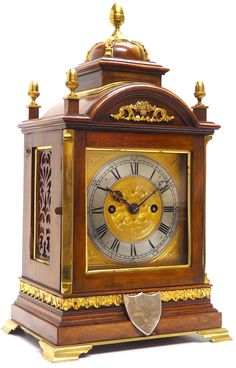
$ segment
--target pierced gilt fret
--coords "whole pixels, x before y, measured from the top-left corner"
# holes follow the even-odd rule
[[[51,235],[51,197],[52,175],[52,168],[51,164],[52,156],[52,152],[51,147],[39,147],[35,149],[34,174],[34,259],[45,263],[49,263],[50,259]]]

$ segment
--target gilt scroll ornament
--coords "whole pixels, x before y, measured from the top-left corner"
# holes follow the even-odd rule
[[[64,311],[71,310],[77,310],[81,308],[85,308],[87,309],[92,307],[95,308],[114,306],[119,306],[124,304],[124,296],[121,294],[104,295],[92,296],[81,297],[67,298],[63,298],[48,292],[48,291],[39,288],[24,281],[20,280],[20,292],[28,295],[44,303],[51,305],[51,306]],[[160,292],[161,301],[164,302],[184,300],[193,300],[197,299],[210,298],[211,292],[211,287],[206,287],[202,288],[173,290],[165,290]]]
[[[119,112],[116,114],[111,114],[110,116],[116,120],[120,120],[144,122],[148,122],[152,123],[157,122],[157,123],[164,122],[169,122],[174,120],[174,116],[168,116],[166,110],[155,105],[151,105],[148,101],[138,101],[134,104],[126,105],[122,106],[119,108]]]

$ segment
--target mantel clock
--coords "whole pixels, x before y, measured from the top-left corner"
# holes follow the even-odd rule
[[[19,125],[25,136],[24,182],[23,262],[19,296],[12,306],[11,320],[7,321],[4,328],[6,333],[20,327],[38,338],[45,357],[52,361],[75,359],[96,345],[125,342],[196,333],[215,341],[230,339],[227,331],[221,327],[221,314],[210,303],[211,285],[205,272],[205,210],[206,146],[218,125],[207,121],[206,112],[207,108],[202,101],[205,94],[203,82],[197,82],[195,89],[197,104],[191,109],[176,95],[162,87],[162,76],[169,70],[150,60],[146,49],[140,42],[126,40],[120,31],[124,16],[123,9],[116,4],[112,8],[110,18],[115,30],[110,38],[93,46],[88,53],[84,63],[68,71],[66,84],[70,91],[62,103],[48,111],[43,117],[39,118],[39,106],[36,101],[39,95],[38,84],[31,81],[29,92],[31,99],[29,106],[29,120]]]

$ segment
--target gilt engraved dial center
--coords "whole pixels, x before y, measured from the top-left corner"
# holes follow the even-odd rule
[[[136,175],[130,175],[132,176],[127,176],[117,181],[110,189],[114,192],[119,191],[123,196],[123,202],[119,202],[117,203],[111,192],[107,194],[104,205],[104,217],[108,228],[115,237],[121,241],[127,242],[129,244],[139,242],[148,238],[156,229],[160,223],[162,211],[162,201],[160,196],[157,192],[149,199],[139,206],[146,197],[156,189],[155,185],[145,177]],[[150,211],[150,206],[154,203],[161,209],[157,214]],[[112,215],[109,211],[109,206],[116,206],[116,210]]]

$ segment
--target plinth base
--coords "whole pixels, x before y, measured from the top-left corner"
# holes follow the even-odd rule
[[[192,335],[196,334],[201,336],[209,341],[214,342],[219,342],[232,340],[227,330],[223,328],[209,329],[207,330],[191,331],[169,334],[156,335],[114,340],[98,342],[89,342],[85,344],[72,345],[62,346],[58,346],[51,343],[47,341],[30,330],[24,326],[18,323],[13,320],[7,320],[4,325],[2,329],[6,334],[16,331],[17,329],[21,329],[27,333],[35,337],[39,342],[42,352],[44,358],[51,362],[61,362],[74,360],[78,360],[81,354],[88,353],[93,347],[101,345],[107,345],[114,344],[131,342],[145,340],[150,340],[163,338],[170,337],[185,336]]]

